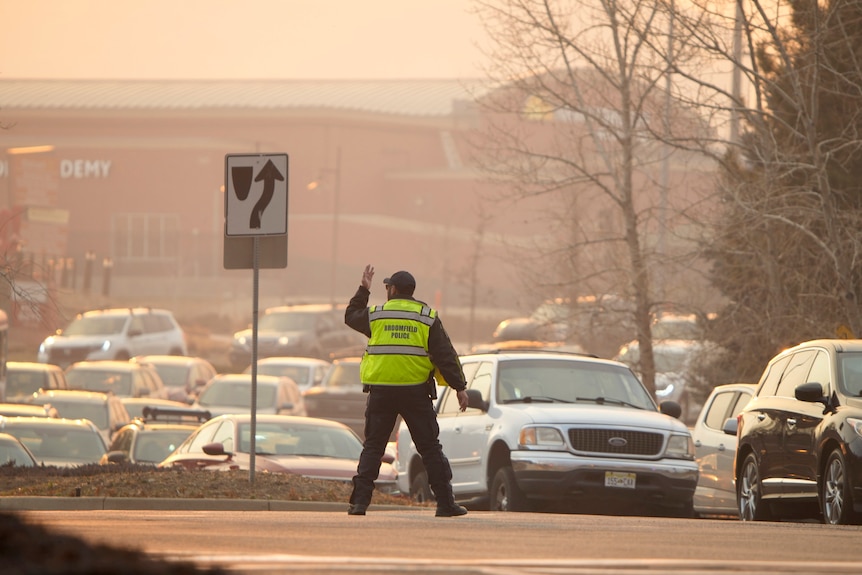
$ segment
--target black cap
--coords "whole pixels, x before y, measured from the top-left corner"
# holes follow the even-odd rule
[[[399,292],[407,294],[412,294],[416,286],[415,278],[408,271],[397,271],[390,277],[384,278],[383,283],[387,285],[394,285]]]

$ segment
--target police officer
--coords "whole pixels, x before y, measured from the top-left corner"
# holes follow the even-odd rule
[[[361,380],[369,394],[365,414],[365,441],[358,465],[349,502],[348,515],[365,515],[388,441],[399,414],[407,425],[427,473],[430,486],[437,501],[436,517],[460,516],[468,513],[465,508],[455,503],[451,486],[452,472],[438,439],[439,429],[432,401],[435,389],[434,377],[435,367],[449,386],[456,390],[461,411],[467,408],[466,384],[458,356],[434,309],[412,297],[416,286],[415,280],[409,272],[399,271],[384,280],[388,301],[380,306],[367,307],[374,268],[367,264],[362,277],[361,284],[345,311],[345,324],[369,337],[369,342],[360,367]]]

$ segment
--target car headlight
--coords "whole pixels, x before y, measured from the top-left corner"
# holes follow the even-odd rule
[[[530,426],[521,429],[519,437],[519,444],[524,447],[548,450],[566,450],[566,445],[563,437],[561,433],[557,428],[549,427]]]
[[[289,344],[290,340],[287,336],[282,336],[278,338],[278,344],[281,346],[286,346]]]
[[[694,446],[690,434],[672,434],[669,438],[665,452],[665,456],[670,458],[692,460],[694,459]]]
[[[851,426],[858,436],[862,437],[862,419],[852,418],[846,418],[846,422]]]
[[[110,340],[105,340],[100,347],[101,350],[105,352],[109,351],[111,347],[112,343]]]
[[[248,340],[245,336],[241,336],[243,337],[240,337],[235,340],[235,344],[241,347],[247,347],[248,341]]]

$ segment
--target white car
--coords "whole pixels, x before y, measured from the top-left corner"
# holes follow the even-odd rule
[[[633,372],[622,363],[569,353],[533,351],[462,355],[461,360],[468,384],[469,408],[461,413],[455,391],[449,387],[437,403],[440,442],[452,468],[455,500],[493,510],[526,511],[542,507],[557,510],[635,513],[640,510],[688,517],[693,515],[692,501],[698,474],[690,432],[679,419],[680,406],[668,401],[659,408]],[[421,500],[431,499],[428,478],[405,423],[398,430],[396,458],[399,490]]]
[[[218,415],[249,413],[251,405],[252,379],[250,374],[219,374],[209,381],[201,391],[193,405],[194,408],[209,411],[214,417]],[[256,414],[275,414],[301,416],[307,415],[304,399],[295,382],[289,378],[264,375],[256,375]]]
[[[736,426],[736,417],[753,395],[756,385],[745,383],[734,383],[715,387],[705,402],[692,431],[696,458],[699,468],[699,477],[694,499],[694,510],[699,515],[738,515],[734,480],[734,463],[737,441],[735,434]]]
[[[291,378],[298,385],[301,392],[305,392],[312,387],[320,385],[332,363],[321,359],[306,357],[295,357],[275,356],[258,359],[257,375],[267,375]],[[250,374],[252,366],[248,366],[243,373]]]
[[[65,329],[45,339],[38,348],[37,362],[55,364],[65,368],[76,362],[86,360],[127,360],[137,355],[163,354],[172,355],[187,355],[187,347],[184,333],[171,312],[164,309],[141,308],[118,308],[89,311],[76,316]]]

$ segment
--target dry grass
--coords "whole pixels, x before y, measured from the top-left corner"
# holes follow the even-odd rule
[[[114,465],[108,466],[90,465],[72,469],[42,468],[0,467],[0,496],[113,497],[247,499],[332,502],[347,503],[351,487],[349,483],[311,479],[290,474],[256,473],[252,484],[247,471],[191,471],[155,468],[141,465]],[[382,494],[376,491],[374,498],[375,504],[418,505],[406,497]]]

